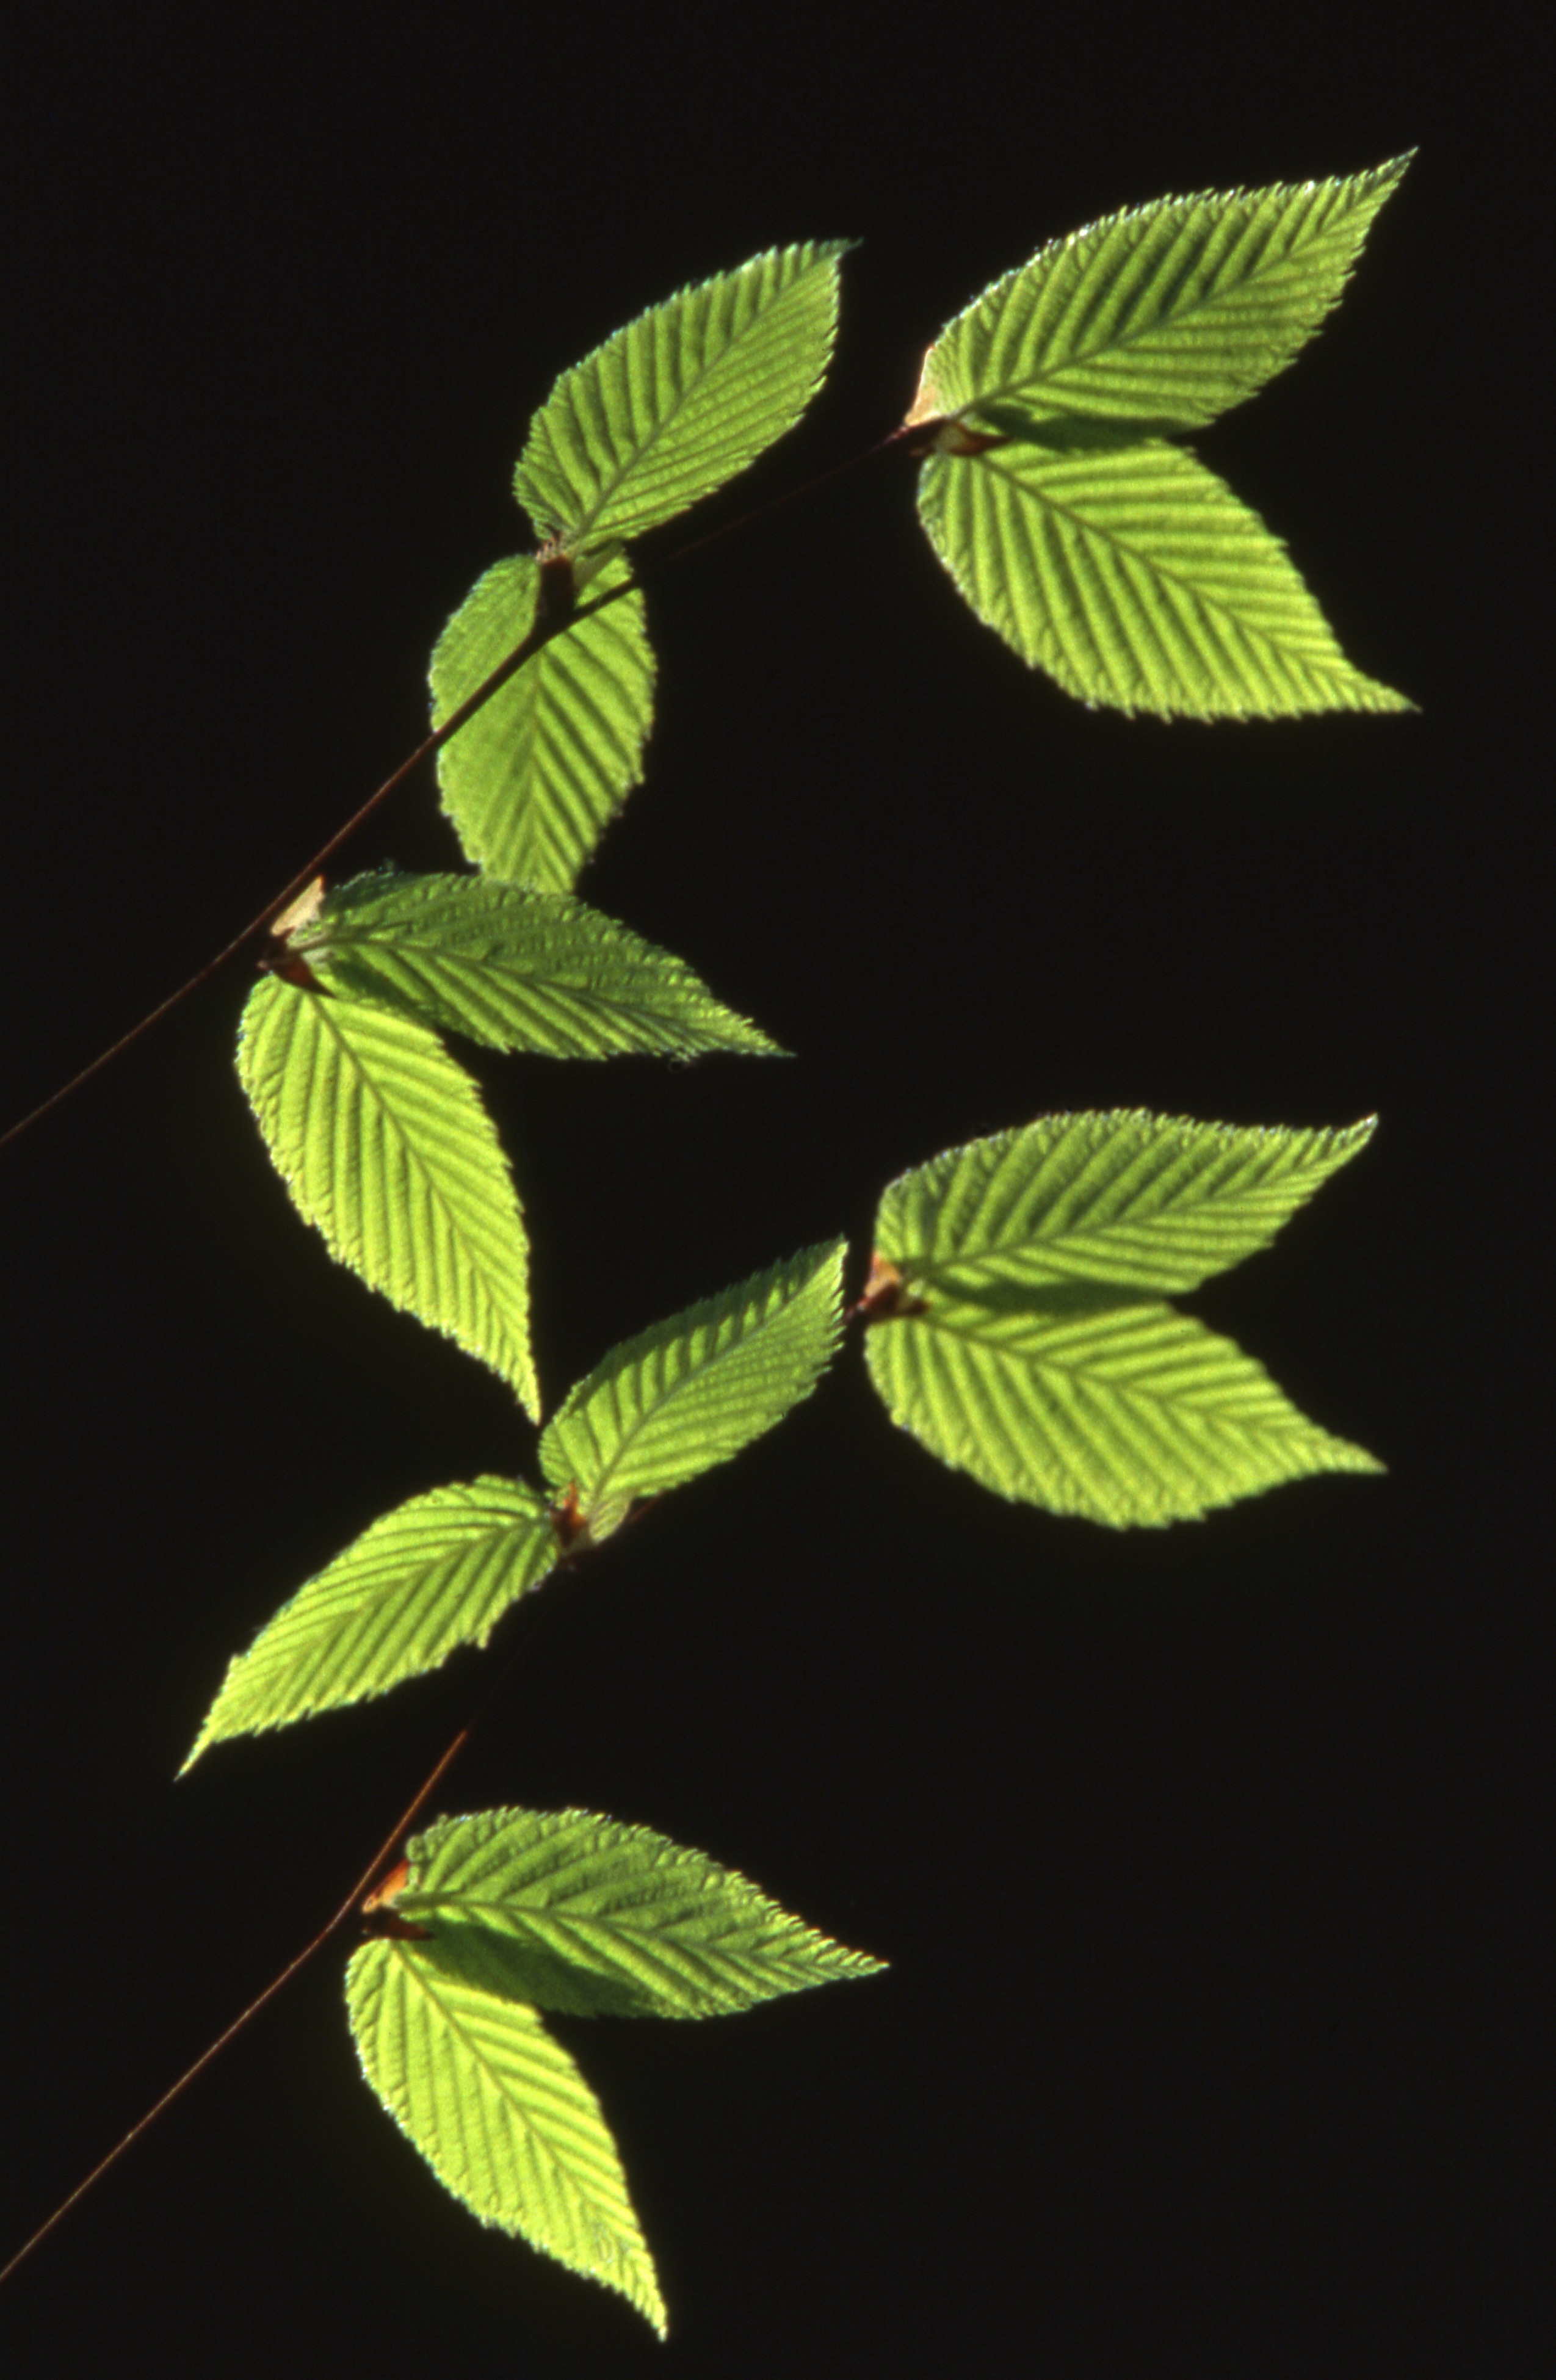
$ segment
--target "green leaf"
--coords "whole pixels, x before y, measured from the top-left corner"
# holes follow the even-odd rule
[[[1407,710],[1408,699],[1357,672],[1347,661],[1279,540],[1191,455],[1165,443],[1047,444],[1015,439],[978,454],[932,453],[921,471],[918,503],[927,533],[968,604],[1031,665],[1040,666],[1074,697],[1124,710],[1207,718],[1286,715],[1333,710]]]
[[[1186,1292],[1269,1245],[1282,1222],[1371,1138],[1376,1118],[1339,1130],[1233,1126],[1130,1111],[1046,1115],[1029,1124],[948,1150],[887,1186],[875,1221],[878,1255],[900,1270],[908,1295],[938,1291],[972,1299],[990,1282],[1040,1288],[1084,1280],[1140,1292]]]
[[[933,1453],[1004,1496],[1115,1526],[1153,1525],[1194,1516],[1291,1478],[1323,1471],[1376,1472],[1382,1467],[1363,1450],[1327,1434],[1295,1410],[1261,1367],[1232,1344],[1166,1305],[1097,1285],[1076,1282],[1046,1289],[991,1282],[975,1303],[935,1293],[921,1314],[906,1313],[868,1329],[865,1346],[871,1377],[892,1416]]]
[[[617,1347],[572,1390],[541,1436],[539,1452],[544,1475],[558,1490],[576,1487],[579,1516],[596,1542],[619,1524],[634,1499],[671,1488],[729,1459],[810,1393],[835,1350],[840,1331],[840,1283],[844,1240],[815,1246],[654,1326]]]
[[[667,2321],[655,2271],[629,2198],[618,2154],[597,2102],[571,2058],[548,2034],[534,2009],[481,1991],[437,1969],[414,1944],[389,1938],[371,1942],[355,1953],[346,1973],[349,2021],[365,2079],[443,2183],[483,2222],[519,2236],[572,2269],[621,2292],[663,2337]]]
[[[551,891],[568,891],[627,794],[641,780],[643,749],[652,722],[655,662],[648,640],[643,596],[635,590],[593,615],[579,617],[542,648],[441,748],[437,761],[443,804],[468,858],[492,875]],[[446,626],[432,657],[433,722],[439,726],[515,650],[533,624],[540,583],[537,559],[523,555],[499,564],[483,577]],[[630,574],[618,557],[605,564],[589,583],[588,598],[619,586]]]
[[[490,1046],[588,1060],[642,1051],[681,1055],[711,1050],[776,1053],[776,1044],[722,1004],[686,964],[570,897],[472,877],[379,874],[359,878],[327,896],[317,917],[287,938],[326,988],[381,1003],[444,1030],[463,1033]]]
[[[1267,1245],[1293,1211],[1368,1142],[1374,1120],[1340,1131],[1233,1127],[1133,1112],[1057,1115],[947,1151],[889,1185],[880,1203],[866,1350],[872,1377],[893,1416],[934,1452],[1004,1495],[1122,1526],[1185,1518],[1306,1472],[1380,1469],[1371,1456],[1307,1422],[1251,1358],[1147,1293],[1190,1289]]]
[[[524,1484],[484,1475],[471,1484],[439,1487],[379,1517],[350,1547],[300,1589],[263,1628],[249,1651],[234,1659],[184,1768],[214,1741],[283,1725],[314,1713],[382,1694],[401,1681],[438,1667],[457,1645],[484,1645],[509,1605],[540,1583],[555,1564],[560,1551],[545,1500]]]
[[[557,538],[570,553],[638,535],[679,513],[736,474],[798,419],[823,380],[836,333],[839,261],[848,243],[807,243],[768,253],[649,310],[559,379],[534,421],[516,474],[516,493],[542,535]]]
[[[322,1232],[333,1253],[395,1304],[452,1338],[510,1381],[527,1410],[539,1418],[539,1396],[529,1342],[528,1245],[508,1167],[471,1079],[425,1027],[380,1007],[301,989],[270,976],[254,987],[240,1025],[237,1066],[271,1154],[300,1213]]]
[[[1204,424],[1247,397],[1288,364],[1337,302],[1371,225],[1410,163],[1407,155],[1347,178],[1161,200],[1112,215],[1043,248],[1030,261],[996,282],[948,326],[926,358],[922,385],[909,421],[971,412],[985,428],[1075,415],[1161,430]]]
[[[568,2013],[696,2018],[735,2011],[777,1996],[878,1971],[881,1962],[833,1942],[779,1907],[743,1876],[652,1831],[573,1809],[555,1813],[501,1808],[440,1821],[409,1844],[410,1878],[395,1898],[395,1915],[432,1929],[422,1955],[474,1985]]]

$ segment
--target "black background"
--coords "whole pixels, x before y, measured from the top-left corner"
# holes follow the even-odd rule
[[[1351,171],[1420,143],[1341,312],[1293,371],[1196,443],[1283,536],[1357,663],[1420,701],[1420,716],[1207,729],[1088,714],[1028,673],[960,606],[921,537],[900,457],[687,567],[650,603],[663,678],[649,773],[583,885],[797,1051],[794,1063],[480,1061],[534,1232],[536,1337],[547,1398],[642,1323],[840,1229],[862,1263],[879,1187],[943,1146],[1056,1108],[1131,1105],[1240,1122],[1384,1120],[1376,1142],[1264,1256],[1197,1298],[1322,1423],[1380,1451],[1390,1476],[1304,1483],[1191,1527],[1119,1536],[999,1504],[890,1429],[854,1351],[785,1427],[504,1624],[533,1654],[435,1806],[586,1803],[706,1847],[892,1973],[708,2026],[563,2025],[615,2127],[673,2313],[667,2350],[618,2301],[468,2218],[397,2136],[355,2074],[332,1949],[96,2192],[0,2299],[18,2372],[85,2370],[110,2331],[173,2372],[982,2370],[1052,2375],[1518,2370],[1526,2217],[1519,2171],[1538,1586],[1507,1515],[1538,1455],[1512,1330],[1526,1297],[1538,774],[1513,723],[1537,664],[1506,591],[1527,516],[1518,67],[1489,15],[1428,34],[1416,11],[1265,23],[1263,12],[845,18],[806,37],[795,18],[249,12],[234,23],[64,7],[14,83],[9,790],[4,889],[6,1120],[42,1099],[251,916],[424,730],[426,653],[480,570],[528,540],[506,489],[528,417],[557,372],[646,303],[781,240],[853,236],[837,369],[803,428],[704,515],[710,525],[877,437],[899,419],[942,320],[1047,236],[1161,192]],[[529,1463],[504,1390],[331,1264],[268,1168],[229,1062],[242,974],[219,983],[6,1157],[8,1606],[5,2252],[323,1918],[479,1694],[494,1657],[465,1656],[379,1705],[231,1748],[170,1782],[232,1651],[371,1516],[434,1482]],[[352,862],[455,863],[427,777],[366,832]]]

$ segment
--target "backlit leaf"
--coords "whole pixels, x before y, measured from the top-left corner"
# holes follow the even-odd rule
[[[517,2235],[573,2270],[622,2292],[663,2337],[667,2320],[654,2268],[630,2201],[617,2150],[597,2102],[573,2061],[546,2031],[535,2009],[477,1988],[438,1968],[414,1941],[373,1940],[355,1953],[346,1973],[349,2020],[365,2078],[402,2130],[448,2189],[483,2222]]]
[[[376,1005],[306,990],[269,976],[254,987],[240,1024],[237,1069],[274,1163],[300,1213],[321,1231],[334,1254],[390,1299],[487,1363],[513,1386],[522,1403],[538,1419],[539,1399],[529,1340],[528,1242],[507,1164],[472,1081],[426,1027]]]
[[[1044,248],[1029,261],[992,285],[946,328],[929,354],[910,421],[966,413],[984,429],[1076,415],[1158,431],[1201,425],[1248,396],[1288,364],[1337,302],[1378,211],[1397,186],[1410,160],[1404,157],[1346,178],[1161,200],[1109,216]]]
[[[900,1270],[909,1294],[935,1289],[971,1298],[991,1281],[1038,1288],[1080,1280],[1156,1293],[1187,1291],[1267,1245],[1290,1214],[1368,1142],[1375,1119],[1339,1130],[1231,1126],[1132,1111],[1046,1115],[1029,1124],[950,1149],[894,1181],[882,1195],[876,1221],[876,1250]]]
[[[576,553],[610,541],[630,540],[677,514],[735,475],[797,420],[824,378],[836,331],[839,261],[847,243],[807,243],[769,252],[650,309],[560,378],[533,422],[516,476],[516,493],[541,533]]]
[[[290,941],[323,984],[359,999],[373,999],[444,1030],[461,1032],[495,1048],[591,1059],[643,1051],[680,1056],[716,1050],[773,1054],[777,1045],[718,1002],[686,964],[571,897],[472,877],[379,875],[357,879],[330,895],[319,916]]]
[[[483,1645],[506,1609],[552,1570],[560,1553],[546,1502],[531,1488],[487,1475],[471,1483],[436,1488],[382,1516],[273,1617],[249,1651],[234,1659],[185,1767],[214,1741],[282,1725],[312,1713],[363,1699],[440,1665],[456,1645]]]
[[[615,1348],[569,1394],[540,1439],[540,1459],[546,1478],[559,1490],[575,1486],[580,1515],[596,1541],[619,1524],[634,1499],[668,1489],[730,1458],[809,1394],[835,1350],[840,1330],[840,1278],[845,1242],[816,1246],[647,1330]]]
[[[1065,691],[1088,702],[1166,715],[1252,717],[1343,710],[1409,710],[1408,700],[1350,665],[1279,540],[1189,453],[1161,442],[1061,447],[1015,440],[974,455],[930,455],[919,478],[919,510],[930,540],[966,601],[1029,664],[1042,667]]]
[[[641,779],[643,748],[652,722],[655,662],[648,640],[643,596],[636,591],[574,623],[541,649],[441,749],[437,762],[443,804],[468,859],[493,876],[558,892],[569,890],[624,798]],[[487,571],[443,632],[431,663],[434,724],[441,724],[505,659],[533,625],[540,581],[536,558],[520,555]],[[605,564],[589,583],[584,601],[617,586],[630,574],[618,557]]]
[[[776,1996],[877,1971],[881,1962],[838,1945],[782,1909],[740,1875],[654,1832],[576,1810],[553,1813],[502,1808],[440,1821],[410,1842],[411,1877],[395,1898],[397,1915],[432,1929],[424,1955],[473,1985],[569,2013],[695,2018],[735,2011]]]
[[[1369,1454],[1311,1424],[1291,1405],[1262,1368],[1230,1342],[1166,1305],[1098,1285],[1075,1282],[1049,1288],[991,1282],[974,1302],[935,1291],[923,1312],[903,1314],[868,1329],[865,1348],[871,1376],[892,1416],[933,1453],[1004,1496],[1119,1527],[1190,1518],[1285,1480],[1324,1471],[1375,1472],[1382,1467]]]

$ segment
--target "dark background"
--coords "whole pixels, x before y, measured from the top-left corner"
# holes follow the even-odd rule
[[[506,488],[529,414],[560,370],[649,301],[782,240],[852,235],[838,366],[804,427],[703,516],[711,525],[891,428],[943,319],[1050,235],[1161,192],[1347,172],[1421,144],[1339,315],[1293,371],[1196,443],[1282,535],[1357,663],[1420,701],[1420,716],[1206,729],[1088,714],[1028,673],[960,606],[918,531],[906,461],[863,474],[668,580],[650,603],[663,686],[649,773],[582,887],[795,1049],[792,1064],[480,1062],[534,1232],[537,1350],[552,1401],[615,1339],[840,1228],[862,1262],[880,1186],[945,1145],[1061,1107],[1133,1105],[1238,1122],[1384,1120],[1376,1143],[1266,1255],[1197,1298],[1319,1421],[1380,1452],[1390,1476],[1299,1484],[1194,1526],[1120,1536],[999,1503],[891,1430],[854,1352],[786,1426],[504,1624],[533,1654],[435,1806],[586,1803],[701,1845],[893,1971],[722,2024],[563,2026],[614,2125],[673,2313],[667,2350],[623,2304],[471,2220],[433,2181],[356,2077],[332,1949],[104,2184],[0,2300],[17,2371],[85,2371],[111,2337],[173,2373],[986,2371],[1056,2374],[1522,2372],[1524,2022],[1539,1588],[1508,1514],[1539,1459],[1511,1327],[1528,1295],[1530,1024],[1545,781],[1513,722],[1537,667],[1506,592],[1528,516],[1520,67],[1486,12],[1429,32],[1416,10],[1272,23],[1254,10],[832,21],[437,11],[209,20],[63,7],[13,79],[8,805],[4,889],[5,1121],[23,1111],[209,956],[424,732],[427,651],[480,569],[528,540]],[[375,1513],[435,1482],[530,1463],[504,1390],[331,1264],[269,1170],[229,1062],[244,977],[228,977],[4,1159],[7,1367],[6,2252],[329,1912],[491,1674],[473,1655],[375,1705],[176,1768],[233,1650]],[[352,859],[454,864],[427,777],[395,798]]]

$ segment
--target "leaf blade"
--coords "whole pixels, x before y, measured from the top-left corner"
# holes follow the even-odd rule
[[[987,427],[1071,417],[1128,422],[1150,431],[1201,426],[1246,398],[1289,364],[1339,300],[1373,221],[1411,162],[1407,154],[1350,177],[1164,200],[1114,214],[1043,248],[1030,261],[993,284],[948,325],[927,357],[920,391],[909,421],[968,413]]]
[[[553,1812],[499,1809],[438,1821],[408,1845],[411,1876],[395,1898],[397,1914],[433,1929],[424,1955],[475,1985],[569,2013],[692,2019],[735,2012],[778,1996],[876,1972],[882,1962],[838,1945],[785,1911],[738,1873],[655,1832],[577,1810]]]
[[[307,1583],[261,1629],[248,1652],[234,1658],[180,1775],[216,1741],[267,1730],[387,1692],[396,1683],[436,1668],[460,1645],[483,1645],[510,1605],[541,1583],[558,1560],[559,1550],[544,1498],[522,1484],[485,1475],[469,1484],[434,1488],[382,1515],[350,1547]]]
[[[1191,454],[1160,441],[1064,447],[1013,439],[978,455],[930,455],[919,476],[919,514],[934,549],[970,607],[1031,666],[1040,667],[1074,698],[1124,710],[1200,718],[1290,716],[1335,710],[1394,711],[1414,708],[1404,696],[1358,672],[1346,659],[1280,540]]]
[[[1145,1293],[1186,1292],[1269,1245],[1285,1220],[1371,1139],[1375,1118],[1343,1128],[1239,1127],[1130,1111],[1056,1114],[946,1151],[897,1178],[882,1194],[876,1219],[876,1249],[901,1271],[910,1293],[937,1288],[969,1298],[989,1281],[1039,1288],[1082,1280]]]
[[[358,879],[329,894],[317,917],[290,939],[320,980],[357,1000],[375,1000],[440,1030],[461,1032],[492,1048],[528,1050],[560,1058],[597,1059],[637,1052],[683,1056],[724,1050],[748,1054],[781,1054],[766,1035],[718,1002],[686,964],[570,896],[470,877],[379,875]]]
[[[251,992],[239,1027],[237,1071],[274,1164],[300,1214],[319,1229],[334,1254],[395,1305],[451,1338],[508,1381],[528,1411],[539,1419],[539,1397],[529,1338],[528,1240],[506,1160],[471,1079],[426,1028],[378,1007],[305,990],[267,976]]]
[[[591,2090],[532,2009],[474,1989],[433,1969],[412,1944],[381,1939],[357,1951],[346,1969],[346,2010],[365,2080],[439,2180],[484,2223],[520,2236],[566,2266],[621,2292],[663,2337],[667,2319],[653,2265],[631,2203],[615,2144]]]
[[[491,875],[553,892],[568,892],[630,791],[642,781],[644,747],[652,724],[656,664],[648,638],[644,598],[636,590],[592,615],[580,616],[534,655],[440,750],[437,762],[442,803],[468,858]],[[518,644],[533,624],[540,588],[538,562],[526,554],[500,564],[485,574],[441,635],[430,666],[433,725],[441,725]],[[590,596],[615,588],[631,574],[619,557],[604,564],[589,585]]]
[[[559,379],[533,422],[516,475],[516,493],[542,535],[559,538],[568,552],[638,536],[675,516],[735,475],[796,421],[823,379],[836,332],[839,261],[848,244],[807,242],[771,251],[647,310]]]
[[[1234,1345],[1163,1304],[1076,1283],[1046,1291],[1014,1288],[972,1304],[937,1294],[923,1314],[892,1318],[867,1330],[865,1353],[872,1379],[893,1420],[942,1460],[1008,1499],[1116,1527],[1164,1525],[1316,1472],[1380,1472],[1375,1457],[1318,1427],[1290,1404],[1263,1368]]]
[[[813,1246],[617,1345],[570,1393],[542,1433],[539,1452],[544,1476],[559,1490],[576,1486],[584,1520],[596,1540],[618,1524],[633,1499],[664,1491],[732,1457],[810,1392],[835,1350],[841,1329],[841,1271],[845,1241]]]

